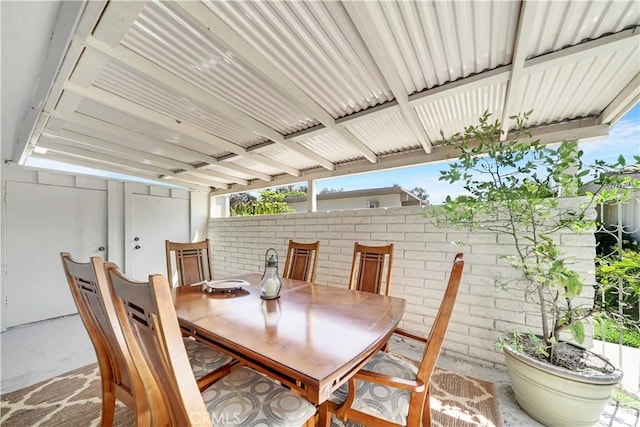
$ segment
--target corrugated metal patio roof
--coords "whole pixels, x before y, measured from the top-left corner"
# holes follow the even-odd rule
[[[446,137],[463,129],[487,110],[504,123],[504,132],[513,129],[512,114],[533,110],[529,126],[545,141],[602,136],[640,98],[640,4],[636,1],[324,1],[156,2],[95,1],[62,7],[60,20],[75,18],[73,29],[57,28],[68,35],[51,76],[42,75],[36,107],[18,141],[13,160],[24,163],[30,155],[151,179],[165,179],[192,188],[221,194],[309,180],[449,159],[452,153],[439,145],[441,130]]]

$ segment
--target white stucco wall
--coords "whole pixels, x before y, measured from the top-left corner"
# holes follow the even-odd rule
[[[185,190],[159,186],[152,186],[141,183],[129,183],[97,177],[42,170],[5,164],[2,168],[2,236],[0,250],[2,269],[0,285],[0,299],[3,305],[0,315],[0,329],[4,330],[7,324],[5,298],[15,284],[7,282],[7,271],[15,267],[7,264],[7,254],[13,249],[7,246],[7,226],[4,214],[15,208],[7,204],[6,194],[7,182],[27,183],[51,189],[62,187],[103,191],[107,192],[107,229],[106,244],[100,243],[109,249],[104,252],[97,252],[93,255],[105,256],[123,268],[132,263],[131,254],[127,260],[126,241],[131,240],[126,231],[127,215],[131,216],[131,208],[125,201],[133,194],[145,194],[166,197],[176,197],[189,200],[189,218],[182,218],[189,226],[189,234],[194,240],[198,235],[200,240],[206,238],[208,231],[209,202],[207,193],[195,193]],[[41,274],[64,281],[64,276],[60,267],[53,271],[45,271]],[[60,227],[53,221],[32,224],[35,230]],[[65,206],[70,216],[76,215],[83,210],[79,206]],[[166,274],[164,256],[159,261],[161,267],[156,273]],[[41,248],[33,247],[33,259],[37,260],[42,255],[37,251]],[[167,230],[158,230],[160,236]],[[164,254],[164,245],[158,249]],[[83,239],[81,232],[76,238]],[[147,215],[154,215],[152,211]],[[35,268],[42,267],[35,264]],[[42,206],[46,210],[48,206]]]
[[[262,216],[218,218],[209,221],[209,234],[213,248],[214,276],[219,277],[262,271],[265,249],[274,246],[281,255],[285,253],[288,240],[305,241],[321,240],[316,283],[347,287],[354,242],[375,245],[394,243],[394,256],[391,294],[408,300],[401,327],[424,334],[428,332],[440,302],[455,253],[464,252],[465,268],[457,301],[443,351],[453,356],[490,366],[503,366],[503,356],[494,350],[494,344],[499,334],[515,328],[528,329],[537,327],[539,315],[535,309],[521,302],[522,291],[500,291],[493,285],[496,277],[511,277],[515,274],[513,269],[497,256],[513,249],[508,238],[488,232],[465,233],[457,230],[434,228],[422,215],[425,207],[402,207]],[[575,259],[575,266],[583,272],[586,285],[595,284],[593,260],[595,254],[593,234],[560,234],[559,238],[566,252]],[[470,246],[458,247],[451,244],[455,241],[466,241]],[[593,290],[591,286],[585,286],[586,303]]]
[[[378,201],[378,207],[400,207],[401,205],[400,194],[388,194],[390,195],[369,196],[359,197],[341,198],[326,200],[317,199],[317,211],[353,210],[354,209],[368,209],[369,207],[368,201],[373,200]],[[307,204],[306,200],[301,202],[291,202],[287,204],[292,208],[297,212],[307,212]]]

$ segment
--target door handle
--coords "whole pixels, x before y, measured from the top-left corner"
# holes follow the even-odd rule
[[[140,245],[136,245],[134,248],[135,250],[136,248],[136,250],[141,248],[141,246]]]
[[[98,249],[98,251],[105,251],[106,248],[104,246],[100,246]]]
[[[138,237],[134,237],[134,241],[136,241],[136,242],[140,240],[140,238]]]

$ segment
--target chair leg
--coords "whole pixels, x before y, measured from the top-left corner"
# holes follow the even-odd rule
[[[104,427],[110,427],[113,425],[115,413],[115,395],[112,391],[109,383],[105,384],[103,381],[102,406],[102,410],[101,425]]]
[[[427,386],[424,407],[423,406],[422,423],[423,427],[431,427],[431,422],[430,401],[430,386]]]

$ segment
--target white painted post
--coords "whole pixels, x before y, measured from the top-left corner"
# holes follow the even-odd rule
[[[314,180],[309,180],[307,183],[307,212],[317,212],[316,184]]]
[[[211,197],[211,217],[213,218],[230,217],[230,198],[227,194],[222,196],[217,196]]]

